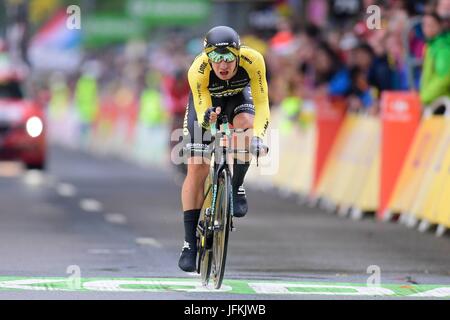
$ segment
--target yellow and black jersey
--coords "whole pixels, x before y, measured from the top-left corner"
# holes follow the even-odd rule
[[[254,135],[260,137],[264,137],[270,120],[270,115],[265,63],[262,55],[255,50],[241,45],[239,64],[237,72],[235,76],[227,81],[219,79],[215,74],[209,62],[207,55],[203,53],[196,57],[188,72],[188,78],[199,123],[203,123],[203,116],[207,109],[212,106],[212,96],[217,98],[235,95],[243,91],[245,87],[250,86],[254,104],[255,111],[254,128]]]

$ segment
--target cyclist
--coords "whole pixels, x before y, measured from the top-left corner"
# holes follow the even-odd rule
[[[206,34],[203,52],[195,58],[188,72],[188,78],[191,91],[185,115],[183,132],[188,152],[187,173],[182,189],[182,204],[184,213],[185,241],[179,261],[179,266],[183,271],[192,272],[196,270],[196,257],[197,253],[196,230],[202,205],[204,200],[204,183],[209,172],[209,159],[208,146],[211,141],[210,124],[214,122],[220,113],[226,114],[230,122],[239,134],[239,141],[245,140],[245,147],[253,153],[265,154],[268,150],[263,141],[269,122],[270,114],[264,57],[255,50],[245,46],[241,46],[239,36],[235,30],[226,26],[218,26],[213,28]],[[251,160],[250,153],[235,158],[233,165],[233,177],[232,181],[234,217],[242,217],[246,215],[248,208],[243,182]],[[233,143],[235,148],[238,135],[234,135]]]

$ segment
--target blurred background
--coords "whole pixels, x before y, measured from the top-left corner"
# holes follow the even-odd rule
[[[378,113],[381,94],[386,90],[418,90],[424,53],[425,37],[421,29],[421,16],[426,12],[436,11],[441,17],[447,17],[450,6],[447,1],[361,1],[357,0],[315,1],[290,0],[232,1],[218,0],[174,1],[142,0],[82,1],[38,0],[32,1],[1,1],[0,29],[2,57],[22,73],[33,98],[48,111],[50,138],[66,144],[81,143],[86,146],[99,139],[103,142],[93,149],[113,152],[115,147],[129,155],[132,144],[138,144],[153,126],[158,133],[151,132],[157,150],[152,161],[167,161],[158,158],[167,152],[167,144],[163,141],[173,129],[181,127],[189,89],[185,75],[193,59],[202,49],[202,40],[206,31],[213,26],[224,24],[232,26],[241,34],[242,42],[260,51],[266,59],[271,105],[274,110],[283,105],[290,118],[304,111],[300,116],[300,125],[305,126],[312,123],[315,106],[310,103],[318,94],[346,98],[348,111]],[[368,20],[372,13],[366,11],[372,5],[377,5],[380,11],[378,29],[371,29]],[[136,152],[142,157],[152,157],[138,146]],[[58,132],[58,124],[64,123],[65,132]]]

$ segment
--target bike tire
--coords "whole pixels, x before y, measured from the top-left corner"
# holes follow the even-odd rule
[[[212,255],[211,250],[204,250],[200,259],[201,259],[200,268],[200,273],[201,277],[202,285],[206,287],[208,284],[210,279],[212,262]]]
[[[205,211],[209,208],[211,208],[212,198],[211,178],[209,175],[205,182],[205,200],[202,207],[201,214],[199,224],[201,220],[203,224],[203,232],[200,231],[200,226],[197,227],[197,246],[198,250],[197,269],[197,273],[199,273],[201,277],[202,285],[207,286],[209,282],[211,271],[212,260],[211,258],[212,254],[210,249],[206,238],[207,234],[207,226],[205,215]]]
[[[220,289],[223,281],[227,254],[228,242],[231,219],[232,194],[231,179],[230,173],[226,170],[224,170],[219,177],[218,182],[218,190],[215,215],[215,220],[221,225],[220,229],[214,231],[212,254],[212,269],[211,271],[215,289]]]

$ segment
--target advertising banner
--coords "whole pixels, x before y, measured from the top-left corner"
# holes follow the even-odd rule
[[[327,97],[317,97],[315,100],[317,118],[317,137],[316,152],[314,173],[313,186],[313,195],[315,192],[317,187],[327,158],[337,136],[345,116],[346,108],[346,103],[345,99],[331,99]]]
[[[387,91],[382,93],[381,102],[381,118],[382,122],[381,135],[381,155],[380,200],[380,207],[377,214],[378,218],[382,219],[385,213],[385,210],[392,194],[395,185],[419,123],[421,112],[421,106],[420,99],[417,93],[413,92],[393,92]]]
[[[148,24],[155,25],[185,25],[203,22],[208,19],[210,12],[210,1],[206,0],[129,0],[126,6],[126,10],[129,16],[134,18],[141,19]]]
[[[411,205],[415,198],[419,196],[421,190],[420,187],[423,182],[425,173],[431,166],[436,153],[439,142],[443,134],[444,124],[442,117],[438,116],[431,116],[424,119],[420,125],[404,165],[390,201],[388,207],[392,212],[407,213],[411,207]]]

